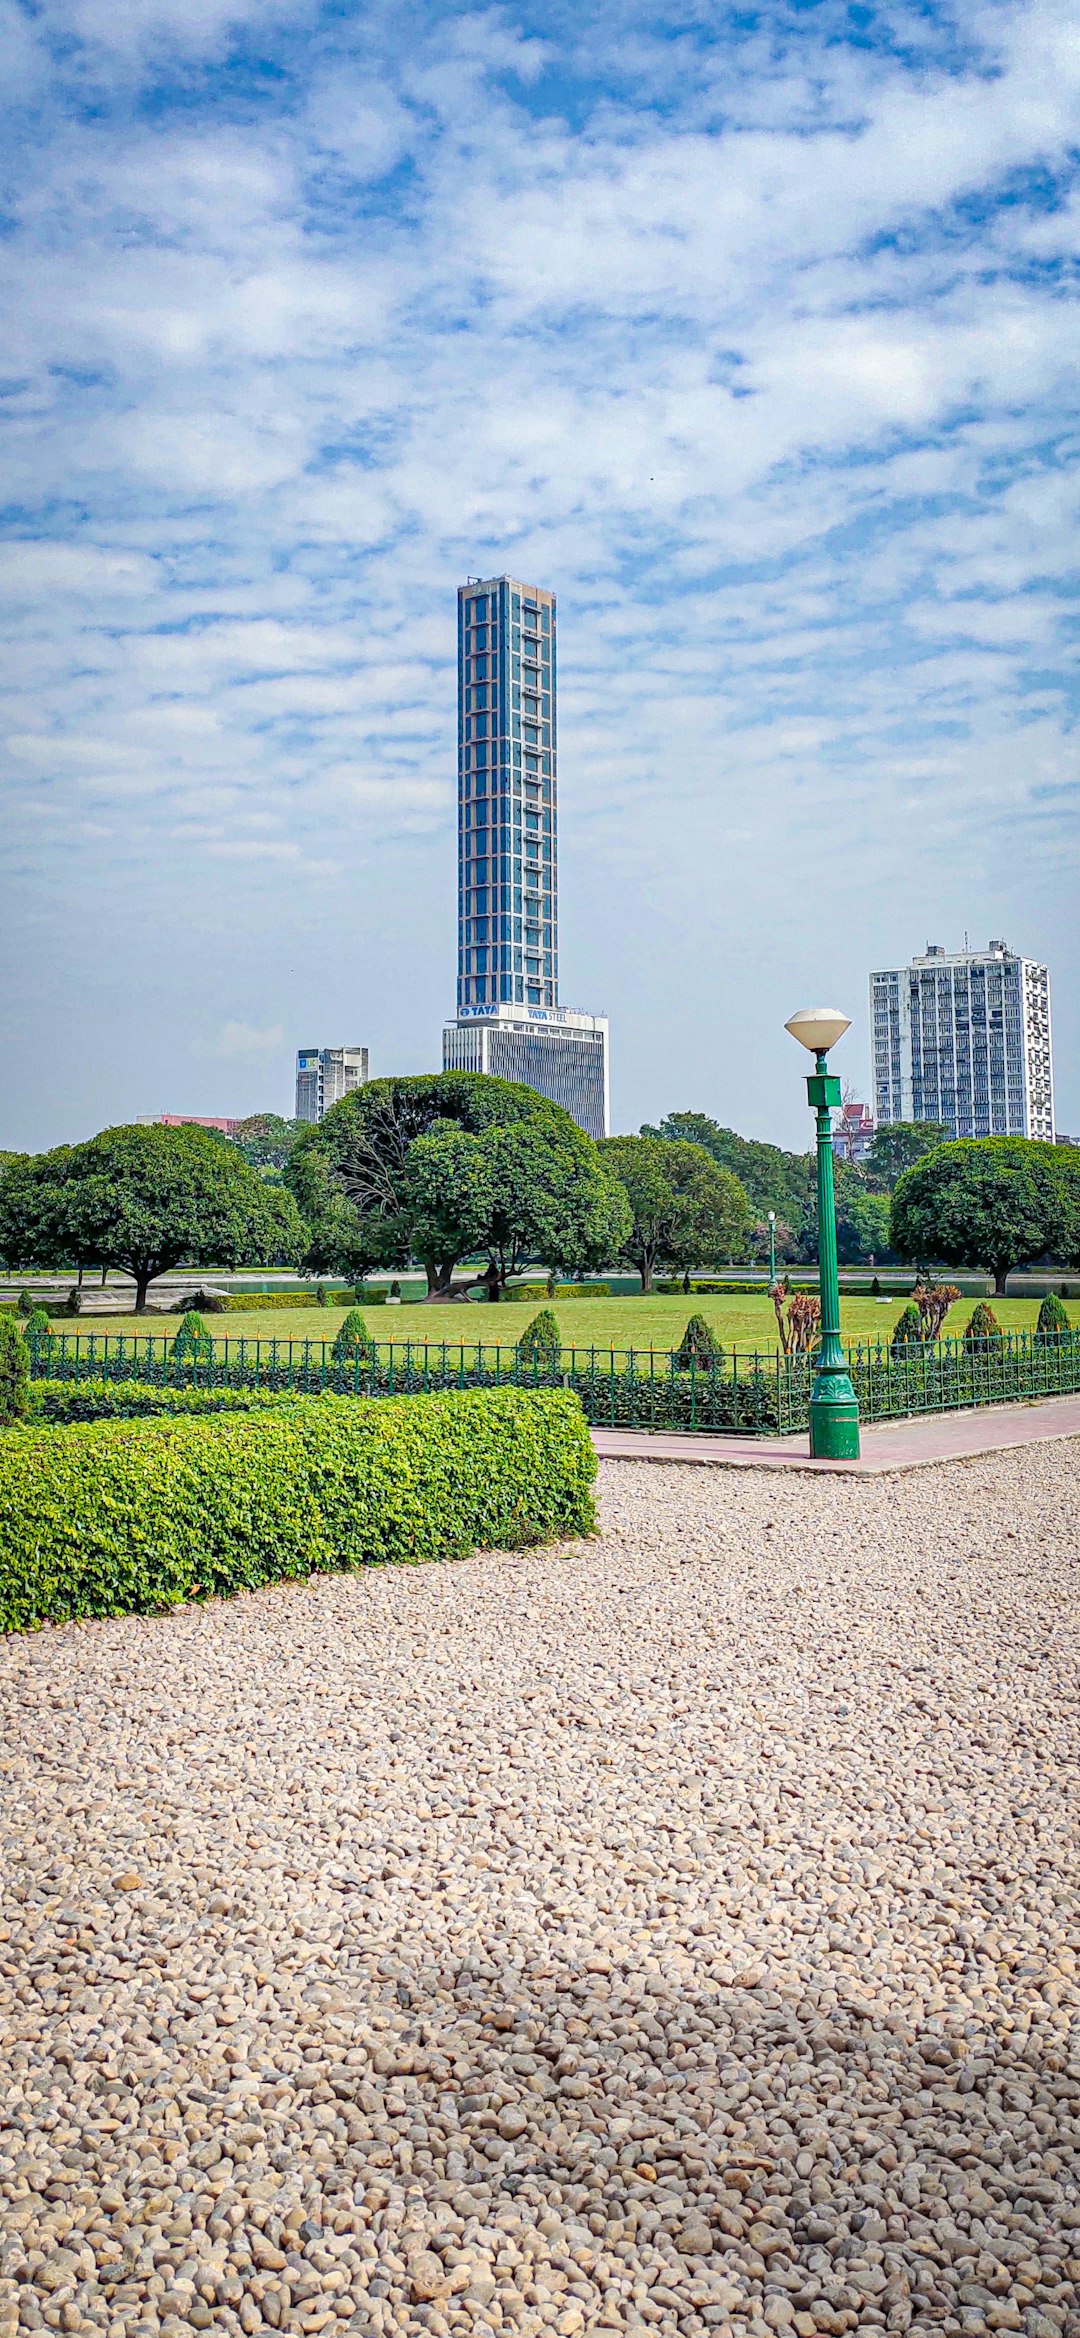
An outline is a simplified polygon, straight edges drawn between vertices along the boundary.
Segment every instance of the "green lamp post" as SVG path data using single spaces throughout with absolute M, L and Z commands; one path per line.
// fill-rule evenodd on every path
M 827 1070 L 827 1054 L 849 1028 L 849 1019 L 832 1009 L 798 1011 L 784 1026 L 815 1058 L 815 1073 L 807 1078 L 808 1103 L 816 1111 L 819 1275 L 821 1338 L 816 1374 L 810 1402 L 810 1449 L 812 1458 L 831 1459 L 857 1458 L 860 1450 L 858 1405 L 841 1339 L 835 1211 L 832 1111 L 841 1104 L 841 1082 Z

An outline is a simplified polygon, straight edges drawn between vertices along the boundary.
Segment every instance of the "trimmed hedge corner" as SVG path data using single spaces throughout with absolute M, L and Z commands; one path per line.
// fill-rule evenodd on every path
M 143 1613 L 319 1571 L 463 1557 L 476 1547 L 519 1547 L 593 1530 L 595 1458 L 580 1403 L 569 1392 L 502 1390 L 388 1399 L 279 1399 L 251 1417 L 98 1421 L 59 1427 L 19 1426 L 0 1436 L 0 1629 L 10 1631 L 81 1618 Z

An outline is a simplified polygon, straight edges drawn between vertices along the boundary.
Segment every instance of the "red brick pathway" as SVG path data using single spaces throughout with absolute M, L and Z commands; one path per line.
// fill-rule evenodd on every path
M 860 1475 L 874 1475 L 966 1458 L 1051 1439 L 1080 1437 L 1080 1395 L 1034 1403 L 995 1407 L 901 1420 L 863 1428 L 858 1461 L 815 1461 L 810 1458 L 806 1433 L 786 1438 L 743 1438 L 731 1436 L 596 1428 L 592 1432 L 594 1447 L 601 1458 L 642 1460 Z

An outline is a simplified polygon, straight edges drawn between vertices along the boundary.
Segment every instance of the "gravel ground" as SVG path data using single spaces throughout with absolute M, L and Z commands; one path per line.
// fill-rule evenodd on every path
M 280 1588 L 177 1616 L 51 1630 L 0 1648 L 5 1898 L 0 1973 L 6 2079 L 0 2112 L 0 2334 L 45 2326 L 149 2338 L 191 2330 L 560 2334 L 1018 2330 L 1037 2338 L 1080 2332 L 1080 2052 L 1076 1953 L 1078 1445 L 1059 1445 L 868 1483 L 611 1463 L 602 1471 L 604 1538 L 590 1545 Z

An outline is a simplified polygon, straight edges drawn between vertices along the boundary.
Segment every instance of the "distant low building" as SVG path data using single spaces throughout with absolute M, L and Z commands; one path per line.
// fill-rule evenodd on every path
M 297 1054 L 295 1118 L 299 1121 L 318 1124 L 333 1104 L 367 1082 L 369 1077 L 369 1050 L 361 1046 L 341 1046 L 328 1048 L 303 1048 Z
M 840 1158 L 853 1163 L 863 1160 L 869 1152 L 874 1140 L 876 1125 L 870 1107 L 861 1101 L 845 1100 L 833 1122 L 832 1140 L 834 1151 Z
M 897 1122 L 929 1121 L 944 1124 L 953 1139 L 1012 1134 L 1053 1143 L 1055 1133 L 1049 968 L 994 940 L 984 949 L 953 952 L 931 944 L 906 967 L 873 972 L 870 979 L 874 1074 L 874 1110 L 878 1127 Z
M 214 1116 L 162 1112 L 150 1115 L 145 1114 L 137 1116 L 137 1125 L 159 1125 L 175 1127 L 192 1125 L 216 1130 L 231 1139 L 235 1136 L 240 1117 Z

